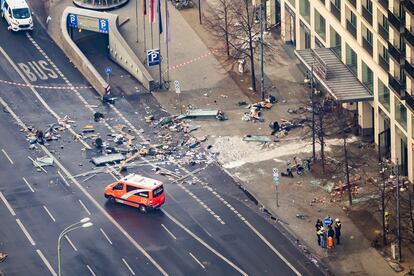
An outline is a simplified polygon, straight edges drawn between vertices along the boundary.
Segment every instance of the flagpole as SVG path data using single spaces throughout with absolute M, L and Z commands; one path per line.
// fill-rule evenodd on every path
M 153 28 L 154 18 L 153 20 L 154 14 L 154 0 L 150 0 L 150 25 L 151 29 L 150 27 L 151 39 L 151 49 L 154 49 L 153 32 Z
M 158 36 L 159 44 L 159 51 L 160 55 L 159 70 L 159 81 L 160 87 L 161 89 L 163 84 L 162 81 L 162 74 L 161 70 L 162 66 L 162 62 L 161 47 L 161 35 L 160 32 Z
M 166 77 L 168 84 L 170 80 L 169 77 L 169 40 L 169 21 L 168 23 L 169 18 L 168 9 L 167 4 L 168 6 L 168 0 L 165 0 L 165 17 L 166 19 L 165 30 L 166 54 L 166 65 L 167 69 L 166 71 L 167 75 Z
M 148 0 L 142 0 L 143 2 L 143 21 L 144 37 L 144 51 L 145 53 L 147 48 L 146 39 L 146 22 L 145 24 L 146 18 L 146 13 L 147 15 L 146 6 L 146 1 Z
M 138 20 L 138 0 L 136 0 L 135 14 L 136 16 L 136 38 L 137 36 L 136 43 L 140 42 L 139 41 L 139 35 Z
M 161 4 L 161 0 L 158 0 L 157 4 L 158 18 L 158 30 L 159 28 L 158 34 L 159 52 L 160 56 L 159 69 L 159 85 L 160 89 L 161 89 L 163 85 L 162 78 L 162 64 L 161 45 L 161 39 L 162 27 Z

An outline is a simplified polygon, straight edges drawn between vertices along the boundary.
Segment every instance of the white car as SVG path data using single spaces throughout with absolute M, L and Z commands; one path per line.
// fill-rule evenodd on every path
M 9 30 L 16 31 L 29 30 L 33 30 L 33 21 L 30 9 L 28 5 L 25 0 L 1 0 L 1 15 L 5 19 L 9 26 Z

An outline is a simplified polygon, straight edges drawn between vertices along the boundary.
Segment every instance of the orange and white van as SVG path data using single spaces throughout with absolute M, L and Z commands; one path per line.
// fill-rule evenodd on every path
M 112 203 L 118 202 L 135 207 L 138 207 L 141 212 L 144 213 L 149 209 L 156 209 L 165 203 L 165 197 L 163 183 L 160 181 L 142 176 L 137 174 L 129 174 L 129 175 L 109 185 L 105 189 L 104 196 Z

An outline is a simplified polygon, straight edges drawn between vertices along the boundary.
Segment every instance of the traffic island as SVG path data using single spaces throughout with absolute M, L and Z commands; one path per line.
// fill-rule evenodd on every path
M 72 0 L 73 4 L 78 7 L 92 10 L 103 11 L 111 10 L 119 8 L 123 6 L 129 2 L 129 0 L 100 0 L 98 1 L 94 0 Z

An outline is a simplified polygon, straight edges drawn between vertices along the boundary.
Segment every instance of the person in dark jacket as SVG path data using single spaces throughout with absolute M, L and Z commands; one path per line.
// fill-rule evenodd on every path
M 334 239 L 334 235 L 335 233 L 331 226 L 329 226 L 328 229 L 327 233 L 328 239 L 330 236 L 333 240 Z
M 318 245 L 321 246 L 321 241 L 319 233 L 318 233 L 321 227 L 323 227 L 322 221 L 319 219 L 317 219 L 317 221 L 315 225 L 317 238 Z
M 342 226 L 340 221 L 337 217 L 335 220 L 334 228 L 335 232 L 336 245 L 337 243 L 339 246 L 340 242 L 341 230 L 341 226 Z

